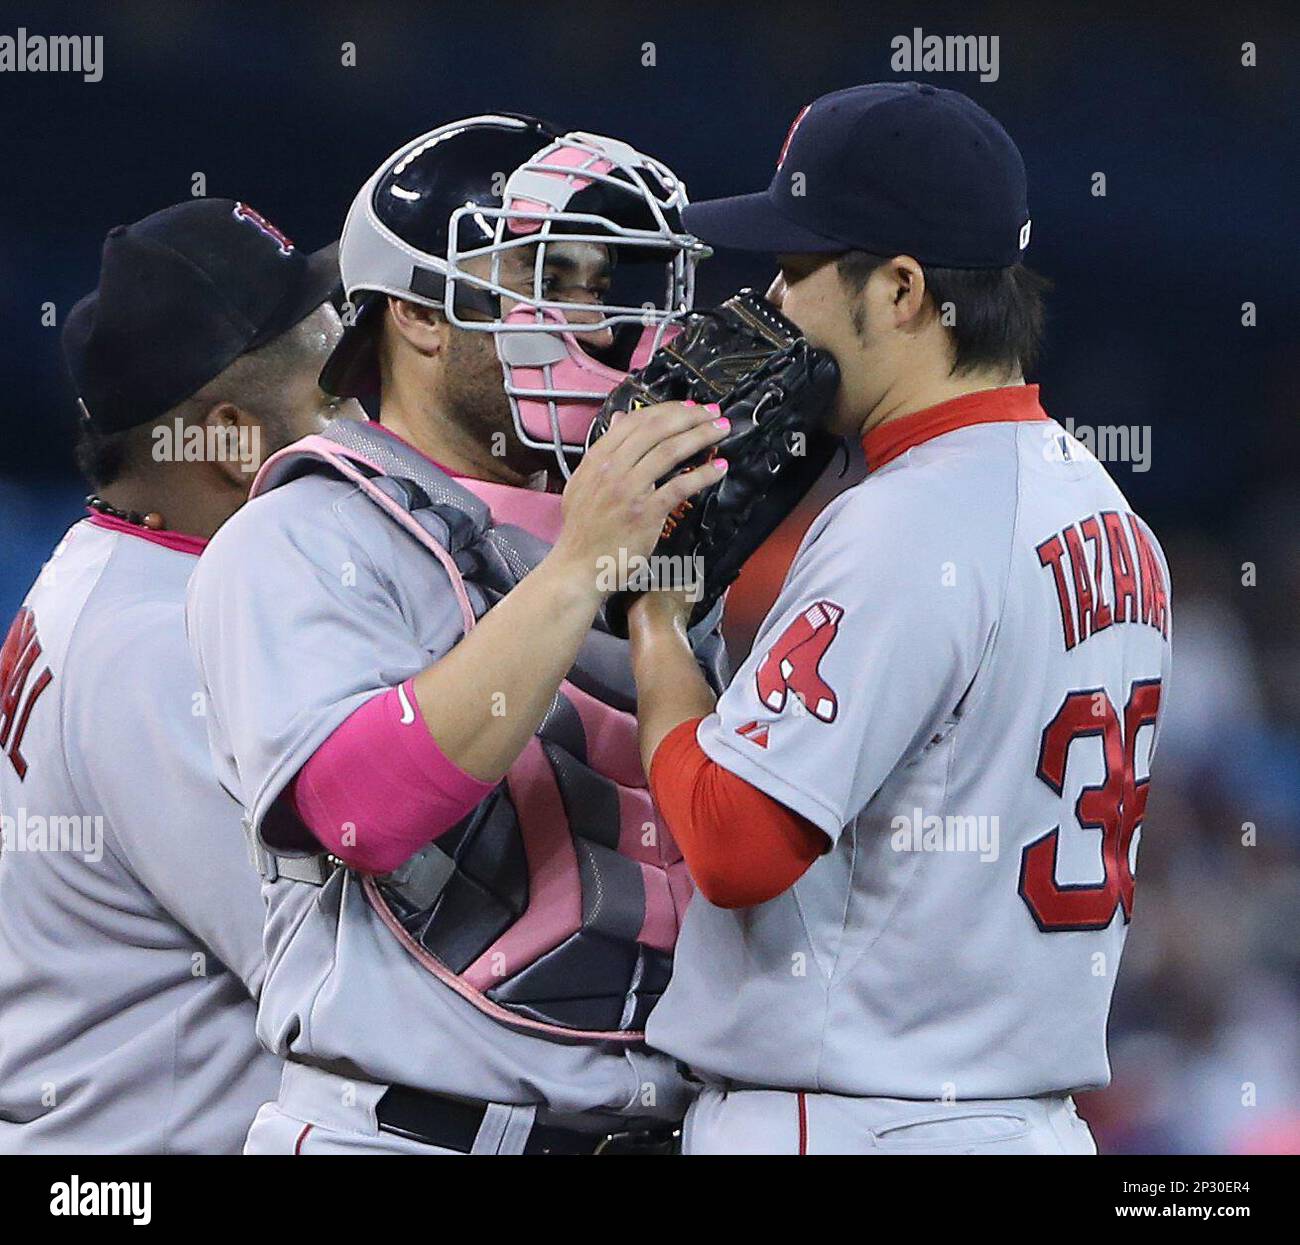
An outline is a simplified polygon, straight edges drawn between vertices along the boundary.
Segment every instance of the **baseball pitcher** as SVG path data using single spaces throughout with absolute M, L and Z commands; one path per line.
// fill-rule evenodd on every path
M 642 756 L 653 794 L 699 889 L 687 912 L 671 983 L 647 1025 L 651 1044 L 682 1061 L 702 1087 L 683 1128 L 685 1153 L 1091 1153 L 1095 1146 L 1069 1095 L 1108 1081 L 1105 1024 L 1134 899 L 1136 858 L 1170 660 L 1170 581 L 1161 547 L 1101 464 L 1044 412 L 1037 386 L 1024 384 L 1041 335 L 1041 281 L 1021 264 L 1030 234 L 1024 167 L 1016 146 L 994 119 L 962 94 L 914 83 L 882 83 L 834 92 L 801 111 L 784 142 L 769 190 L 688 207 L 684 223 L 709 243 L 776 254 L 780 270 L 768 297 L 842 373 L 828 431 L 861 439 L 870 474 L 816 517 L 746 661 L 719 700 L 699 674 L 683 638 L 692 607 L 679 593 L 648 592 L 629 608 Z M 632 416 L 649 422 L 677 412 L 671 403 Z M 701 493 L 698 511 L 724 510 Z

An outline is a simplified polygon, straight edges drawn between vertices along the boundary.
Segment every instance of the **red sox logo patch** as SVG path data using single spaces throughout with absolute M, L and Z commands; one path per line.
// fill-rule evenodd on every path
M 821 660 L 836 636 L 845 609 L 832 601 L 820 600 L 807 608 L 788 626 L 760 663 L 755 676 L 758 696 L 767 709 L 782 712 L 792 692 L 819 721 L 829 723 L 835 720 L 839 708 L 836 693 L 822 678 L 819 668 Z
M 286 235 L 259 212 L 239 201 L 232 212 L 236 217 L 248 222 L 276 242 L 282 254 L 289 255 L 294 251 L 293 243 Z

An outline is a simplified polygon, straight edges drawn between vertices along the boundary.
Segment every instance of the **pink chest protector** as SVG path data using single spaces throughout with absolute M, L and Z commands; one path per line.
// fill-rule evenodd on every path
M 540 727 L 502 782 L 463 821 L 388 875 L 363 878 L 362 885 L 378 917 L 421 965 L 479 1009 L 513 1028 L 565 1041 L 641 1041 L 647 1015 L 668 982 L 674 946 L 691 887 L 680 852 L 654 809 L 639 759 L 632 687 L 625 642 L 604 631 L 599 617 Z M 268 461 L 254 483 L 254 495 L 282 485 L 304 472 L 326 471 L 350 480 L 444 567 L 458 602 L 465 632 L 541 558 L 559 530 L 559 496 L 449 477 L 416 451 L 362 423 L 338 420 L 326 434 L 300 440 Z M 721 642 L 711 633 L 715 659 L 720 660 Z

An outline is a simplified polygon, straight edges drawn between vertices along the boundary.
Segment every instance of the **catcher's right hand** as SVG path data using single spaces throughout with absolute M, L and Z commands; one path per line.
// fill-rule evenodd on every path
M 677 471 L 690 470 L 717 454 L 728 460 L 727 474 L 680 505 L 666 521 L 653 553 L 692 561 L 698 594 L 689 620 L 692 625 L 704 618 L 753 552 L 806 495 L 833 455 L 839 440 L 824 429 L 839 383 L 839 370 L 829 353 L 810 347 L 794 324 L 751 290 L 744 290 L 715 309 L 689 313 L 679 334 L 610 394 L 593 426 L 589 446 L 606 431 L 616 410 L 635 411 L 671 401 L 717 403 L 732 425 L 726 436 L 705 453 L 681 464 Z M 627 593 L 613 596 L 606 605 L 606 624 L 615 634 L 626 635 Z

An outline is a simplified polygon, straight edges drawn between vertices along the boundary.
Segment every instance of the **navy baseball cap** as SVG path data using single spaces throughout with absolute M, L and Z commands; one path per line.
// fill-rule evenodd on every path
M 115 432 L 154 421 L 201 388 L 240 356 L 261 347 L 293 327 L 333 295 L 339 282 L 336 244 L 310 255 L 300 252 L 280 230 L 254 209 L 234 200 L 205 198 L 181 203 L 109 232 L 103 245 L 98 287 L 74 306 L 63 328 L 62 345 L 84 419 L 101 432 Z
M 1007 267 L 1019 262 L 1028 244 L 1030 227 L 1024 164 L 1018 148 L 1000 124 L 974 101 L 959 92 L 914 82 L 885 82 L 862 85 L 825 95 L 800 111 L 790 128 L 778 158 L 775 176 L 766 191 L 692 204 L 683 211 L 684 226 L 703 240 L 721 247 L 777 253 L 832 253 L 859 250 L 890 256 L 906 253 L 925 265 L 970 269 Z

